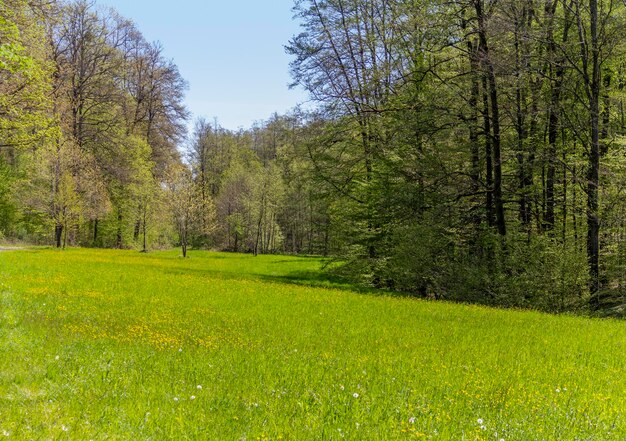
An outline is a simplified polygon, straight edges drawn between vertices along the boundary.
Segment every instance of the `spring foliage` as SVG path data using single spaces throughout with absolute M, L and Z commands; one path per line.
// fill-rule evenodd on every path
M 302 31 L 287 43 L 294 85 L 306 89 L 315 107 L 274 116 L 246 130 L 230 131 L 200 118 L 186 138 L 185 81 L 157 43 L 147 42 L 131 21 L 91 3 L 8 0 L 0 5 L 0 175 L 0 227 L 3 237 L 37 243 L 147 249 L 176 245 L 217 249 L 257 254 L 278 253 L 332 255 L 343 263 L 333 270 L 361 284 L 428 297 L 558 311 L 592 309 L 617 314 L 624 310 L 626 259 L 624 212 L 625 49 L 621 32 L 626 19 L 626 5 L 616 0 L 397 1 L 379 0 L 297 0 L 293 9 Z

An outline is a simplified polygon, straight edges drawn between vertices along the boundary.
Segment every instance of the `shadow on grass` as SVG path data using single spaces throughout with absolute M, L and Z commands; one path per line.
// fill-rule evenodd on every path
M 275 255 L 276 260 L 269 260 L 265 262 L 268 270 L 276 264 L 281 267 L 282 274 L 269 274 L 262 271 L 255 272 L 245 265 L 241 268 L 234 267 L 227 269 L 212 269 L 209 264 L 209 260 L 246 260 L 253 255 L 232 253 L 228 255 L 212 253 L 206 261 L 207 267 L 190 267 L 185 264 L 186 260 L 174 255 L 168 255 L 158 252 L 157 253 L 137 254 L 138 259 L 131 261 L 126 261 L 124 265 L 146 270 L 146 272 L 155 271 L 156 267 L 149 262 L 153 260 L 168 262 L 165 266 L 158 268 L 162 274 L 181 275 L 191 275 L 197 277 L 207 277 L 225 280 L 256 280 L 264 282 L 325 289 L 331 289 L 375 296 L 404 297 L 417 297 L 413 294 L 359 285 L 332 271 L 342 264 L 334 260 L 317 256 L 285 256 Z M 289 269 L 288 266 L 301 264 L 310 266 L 311 262 L 307 259 L 315 259 L 319 264 L 319 270 L 311 269 Z M 19 251 L 35 253 L 54 250 L 50 247 L 30 247 Z M 115 261 L 111 260 L 110 264 L 115 265 Z
M 358 285 L 342 277 L 326 271 L 319 272 L 309 271 L 294 271 L 284 275 L 258 275 L 256 278 L 263 281 L 301 286 L 349 291 L 361 294 L 373 296 L 382 296 L 402 298 L 418 298 L 414 294 L 403 292 L 394 291 L 387 289 L 368 287 Z
M 260 272 L 237 272 L 236 268 L 231 271 L 207 268 L 194 268 L 181 265 L 169 265 L 161 270 L 162 274 L 179 275 L 191 275 L 197 277 L 206 277 L 224 280 L 254 280 L 265 282 L 324 289 L 332 289 L 376 296 L 411 297 L 410 294 L 396 292 L 388 290 L 365 287 L 357 285 L 327 269 L 313 270 L 286 270 L 284 274 L 268 274 Z M 137 268 L 144 268 L 148 271 L 154 270 L 153 266 L 139 260 L 133 263 L 127 262 L 126 265 L 131 265 Z M 294 263 L 294 260 L 283 260 L 282 263 Z M 228 256 L 218 256 L 222 259 L 228 259 Z M 183 263 L 182 259 L 177 261 Z M 281 263 L 279 261 L 270 263 Z

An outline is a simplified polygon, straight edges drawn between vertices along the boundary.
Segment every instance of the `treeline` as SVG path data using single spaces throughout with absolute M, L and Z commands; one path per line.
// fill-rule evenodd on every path
M 0 193 L 0 229 L 8 238 L 88 246 L 151 248 L 180 244 L 185 255 L 188 246 L 254 253 L 292 253 L 334 256 L 345 263 L 334 270 L 364 285 L 401 291 L 425 297 L 557 311 L 591 308 L 618 313 L 626 302 L 626 200 L 625 100 L 626 56 L 623 33 L 626 23 L 626 7 L 621 0 L 466 0 L 459 1 L 301 0 L 294 9 L 303 31 L 288 43 L 294 85 L 306 89 L 317 106 L 313 111 L 296 110 L 236 132 L 222 129 L 217 122 L 197 121 L 192 134 L 185 140 L 187 112 L 182 104 L 185 84 L 173 62 L 164 58 L 160 45 L 147 43 L 131 22 L 89 3 L 7 0 L 0 7 L 0 139 L 2 146 Z
M 329 218 L 325 213 L 325 202 L 302 171 L 309 168 L 306 157 L 297 150 L 293 141 L 301 134 L 304 118 L 297 116 L 275 117 L 251 129 L 232 132 L 200 119 L 191 138 L 187 140 L 186 127 L 189 115 L 183 104 L 186 85 L 174 63 L 164 57 L 160 44 L 147 42 L 132 22 L 107 9 L 87 1 L 64 2 L 9 0 L 0 5 L 2 49 L 0 53 L 2 147 L 0 161 L 0 233 L 8 239 L 47 244 L 147 249 L 181 245 L 185 255 L 189 246 L 258 253 L 282 252 L 320 254 L 330 253 Z
M 44 1 L 6 0 L 1 5 L 0 36 L 2 44 L 0 54 L 0 113 L 2 156 L 0 231 L 7 236 L 35 242 L 47 242 L 51 236 L 58 248 L 68 243 L 92 246 L 124 247 L 139 240 L 140 234 L 154 233 L 151 241 L 169 243 L 172 231 L 150 228 L 161 223 L 162 206 L 167 205 L 168 193 L 163 184 L 173 175 L 180 158 L 177 147 L 185 136 L 187 111 L 183 105 L 186 84 L 173 63 L 164 57 L 160 44 L 147 42 L 133 24 L 112 10 L 102 9 L 87 1 L 65 3 Z
M 320 105 L 319 119 L 323 120 L 306 141 L 317 180 L 330 196 L 332 230 L 346 241 L 340 252 L 349 260 L 343 270 L 367 284 L 417 293 L 422 296 L 560 311 L 586 307 L 618 310 L 624 304 L 625 262 L 625 116 L 624 109 L 626 8 L 621 0 L 463 0 L 459 1 L 309 0 L 296 2 L 295 11 L 304 31 L 289 42 L 294 82 L 307 90 Z
M 214 207 L 213 227 L 209 235 L 195 235 L 196 246 L 207 246 L 236 252 L 265 253 L 282 253 L 327 255 L 338 252 L 335 236 L 331 234 L 330 204 L 334 196 L 315 182 L 311 162 L 303 149 L 310 132 L 306 116 L 298 112 L 284 116 L 275 115 L 267 121 L 259 124 L 249 130 L 234 132 L 221 128 L 217 122 L 198 121 L 191 139 L 188 161 L 191 165 L 199 200 L 211 200 Z

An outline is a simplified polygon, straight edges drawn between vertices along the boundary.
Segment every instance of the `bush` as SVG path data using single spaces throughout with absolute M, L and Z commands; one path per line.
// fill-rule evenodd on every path
M 464 240 L 458 233 L 433 225 L 414 225 L 396 229 L 392 235 L 387 246 L 378 248 L 379 256 L 374 259 L 368 258 L 364 250 L 356 247 L 348 254 L 346 262 L 338 271 L 341 275 L 364 285 L 388 288 L 417 295 L 422 297 L 509 307 L 528 308 L 554 312 L 572 311 L 585 307 L 588 300 L 588 274 L 585 254 L 574 246 L 545 236 L 529 237 L 521 234 L 508 236 L 506 243 L 495 233 L 484 231 L 470 241 Z

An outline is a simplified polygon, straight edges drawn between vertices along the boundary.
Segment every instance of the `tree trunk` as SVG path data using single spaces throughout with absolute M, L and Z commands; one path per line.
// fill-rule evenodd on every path
M 558 129 L 558 111 L 556 107 L 558 104 L 559 89 L 555 86 L 552 91 L 551 106 L 548 121 L 548 137 L 547 160 L 546 183 L 546 206 L 544 220 L 544 231 L 554 231 L 555 219 L 555 186 L 556 164 L 557 151 L 556 144 Z
M 121 212 L 119 212 L 117 218 L 118 222 L 116 238 L 116 248 L 121 249 L 123 244 L 122 229 L 122 227 L 123 217 Z
M 94 221 L 93 230 L 93 246 L 96 246 L 97 241 L 98 237 L 98 234 L 99 220 L 97 217 Z
M 599 292 L 600 288 L 599 269 L 599 239 L 600 227 L 598 210 L 599 206 L 599 172 L 600 154 L 599 121 L 600 83 L 601 79 L 600 68 L 600 57 L 598 35 L 598 0 L 589 0 L 591 48 L 591 63 L 592 73 L 589 94 L 590 124 L 591 143 L 589 156 L 587 180 L 587 222 L 588 226 L 587 237 L 587 252 L 590 276 L 590 283 L 591 305 L 594 309 L 599 307 Z
M 491 114 L 491 126 L 492 134 L 491 138 L 493 150 L 493 200 L 495 211 L 496 224 L 498 232 L 501 236 L 506 236 L 506 225 L 502 192 L 502 171 L 501 148 L 501 138 L 497 86 L 495 72 L 490 56 L 487 38 L 485 18 L 483 11 L 483 0 L 475 0 L 474 2 L 478 24 L 478 29 L 480 44 L 479 49 L 480 59 L 484 67 L 484 75 L 488 88 L 489 99 Z
M 147 224 L 146 226 L 147 220 L 147 210 L 144 206 L 143 213 L 142 231 L 143 235 L 143 247 L 142 252 L 145 253 L 147 252 Z
M 183 222 L 182 229 L 181 227 L 180 234 L 181 248 L 182 250 L 183 258 L 187 258 L 187 250 L 188 244 L 187 237 L 188 239 L 187 233 L 188 235 L 188 224 L 186 218 Z
M 329 253 L 329 236 L 330 224 L 330 220 L 327 220 L 325 224 L 324 232 L 323 253 L 323 257 L 327 257 Z
M 529 182 L 528 174 L 533 172 L 529 166 L 526 153 L 526 146 L 528 139 L 528 132 L 526 128 L 526 111 L 525 107 L 527 94 L 527 87 L 524 75 L 529 69 L 527 51 L 524 44 L 527 39 L 527 26 L 528 16 L 532 15 L 524 5 L 521 11 L 521 16 L 515 16 L 515 23 L 514 41 L 515 53 L 515 102 L 516 106 L 515 124 L 515 128 L 517 136 L 517 146 L 516 157 L 518 165 L 518 188 L 519 220 L 528 232 L 531 219 L 530 213 Z
M 610 101 L 609 90 L 611 86 L 611 74 L 609 70 L 607 70 L 604 75 L 603 80 L 603 93 L 602 99 L 603 103 L 602 118 L 602 129 L 600 135 L 601 146 L 600 147 L 600 157 L 604 156 L 608 153 L 609 145 L 608 141 L 610 120 Z
M 577 182 L 578 178 L 576 165 L 574 165 L 572 169 L 572 181 L 574 184 L 572 187 L 572 220 L 574 232 L 574 243 L 577 248 L 579 243 L 578 220 L 578 209 L 577 186 Z
M 487 187 L 485 203 L 486 203 L 486 210 L 487 224 L 491 227 L 495 225 L 495 217 L 493 205 L 493 155 L 492 150 L 491 127 L 489 109 L 489 98 L 487 92 L 487 82 L 485 77 L 483 76 L 482 82 L 483 90 L 483 127 L 485 139 L 486 178 L 486 187 Z
M 258 254 L 259 242 L 261 238 L 262 224 L 264 216 L 265 202 L 265 183 L 263 189 L 263 194 L 261 198 L 261 203 L 260 210 L 259 219 L 257 227 L 257 231 L 253 252 L 255 258 Z
M 57 223 L 55 227 L 55 242 L 56 248 L 61 248 L 62 246 L 63 228 L 63 224 L 59 223 Z
M 562 170 L 563 173 L 562 178 L 563 196 L 562 211 L 562 230 L 561 239 L 563 244 L 567 243 L 566 242 L 567 234 L 567 214 L 568 210 L 567 206 L 568 202 L 568 190 L 566 158 L 566 153 L 564 150 L 562 153 L 562 159 L 563 163 Z M 564 130 L 562 134 L 563 142 L 565 142 Z
M 544 230 L 549 231 L 553 231 L 555 226 L 555 180 L 557 160 L 557 149 L 556 145 L 558 132 L 560 124 L 560 107 L 562 87 L 565 72 L 563 56 L 557 57 L 557 47 L 554 35 L 554 17 L 556 10 L 557 0 L 547 2 L 545 9 L 548 21 L 547 39 L 548 44 L 549 58 L 554 66 L 554 74 L 550 83 L 551 87 L 550 94 L 550 103 L 548 115 L 548 130 L 547 169 L 546 194 L 546 207 L 543 225 Z M 568 39 L 569 22 L 566 15 L 562 39 L 564 45 Z
M 141 229 L 141 220 L 142 219 L 138 218 L 135 223 L 134 227 L 133 236 L 133 240 L 136 241 L 140 238 L 139 237 Z
M 371 184 L 373 171 L 372 160 L 372 151 L 370 143 L 369 125 L 367 119 L 361 115 L 359 118 L 359 123 L 361 131 L 361 139 L 363 150 L 365 165 L 365 179 L 367 187 L 367 195 L 366 199 L 368 223 L 367 227 L 370 234 L 373 235 L 375 229 L 374 226 L 372 209 L 371 205 L 372 199 L 370 196 L 372 191 Z M 368 238 L 368 254 L 370 259 L 376 258 L 376 247 L 371 238 Z

